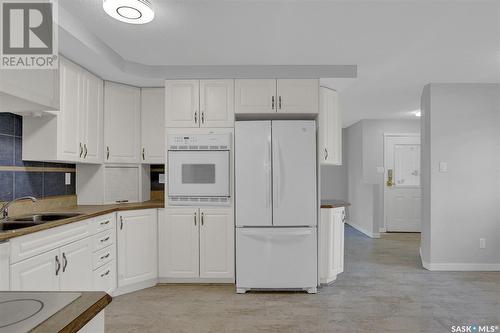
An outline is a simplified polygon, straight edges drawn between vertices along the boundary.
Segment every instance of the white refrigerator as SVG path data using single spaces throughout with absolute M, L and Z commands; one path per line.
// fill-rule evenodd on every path
M 236 284 L 238 293 L 243 293 L 251 289 L 302 289 L 315 294 L 317 285 L 317 203 L 316 128 L 315 121 L 292 120 L 282 121 L 238 121 L 235 125 L 235 172 L 236 248 Z

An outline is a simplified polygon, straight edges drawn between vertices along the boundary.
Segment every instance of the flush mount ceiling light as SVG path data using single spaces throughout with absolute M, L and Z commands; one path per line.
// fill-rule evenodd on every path
M 105 12 L 113 18 L 122 22 L 134 24 L 144 24 L 149 22 L 154 19 L 154 12 L 151 5 L 150 1 L 146 0 L 103 0 L 103 8 Z

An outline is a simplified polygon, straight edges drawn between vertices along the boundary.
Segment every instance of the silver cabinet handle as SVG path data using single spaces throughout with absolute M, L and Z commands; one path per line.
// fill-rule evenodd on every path
M 100 261 L 101 260 L 108 258 L 110 255 L 110 253 L 107 253 L 107 254 L 100 257 Z
M 107 270 L 106 272 L 100 275 L 102 277 L 107 276 L 110 272 L 110 270 Z
M 201 114 L 201 121 L 203 124 L 205 119 L 204 112 L 204 111 L 202 111 Z
M 80 150 L 79 156 L 81 159 L 83 152 L 83 147 L 81 141 L 79 144 Z
M 110 223 L 110 220 L 105 220 L 107 221 L 100 222 L 100 225 L 106 225 Z
M 84 144 L 84 160 L 87 156 L 87 152 L 88 153 L 86 144 Z
M 66 257 L 64 252 L 62 253 L 63 261 L 63 267 L 62 271 L 65 272 L 68 262 L 67 258 Z
M 130 200 L 117 200 L 114 202 L 119 203 L 126 203 Z
M 108 237 L 101 239 L 100 242 L 105 242 L 109 240 L 110 239 L 109 235 Z
M 282 97 L 280 96 L 278 97 L 278 101 L 279 109 L 283 108 L 282 107 Z
M 123 228 L 123 218 L 124 217 L 120 216 L 120 230 L 124 229 Z
M 323 149 L 325 150 L 325 160 L 329 159 L 328 158 L 328 152 L 327 148 Z
M 195 212 L 194 215 L 194 224 L 196 227 L 197 223 L 197 212 Z
M 271 99 L 272 101 L 272 110 L 274 110 L 275 104 L 275 98 L 273 95 Z
M 197 125 L 198 121 L 198 115 L 197 117 L 198 113 L 199 112 L 195 111 L 194 116 L 194 121 Z
M 109 146 L 106 146 L 106 159 L 109 160 L 110 152 Z
M 58 257 L 57 255 L 55 256 L 56 268 L 55 275 L 57 276 L 59 273 L 59 269 L 60 271 L 61 265 Z
M 201 216 L 201 224 L 203 227 L 204 223 L 204 214 L 202 211 Z
M 145 149 L 143 146 L 142 151 L 142 159 L 145 160 Z

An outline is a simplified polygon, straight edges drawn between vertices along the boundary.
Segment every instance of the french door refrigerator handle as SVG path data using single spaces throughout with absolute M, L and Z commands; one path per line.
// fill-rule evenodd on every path
M 272 181 L 271 166 L 272 160 L 271 162 L 272 155 L 271 138 L 269 135 L 267 143 L 267 159 L 265 165 L 264 165 L 267 176 L 268 182 L 268 187 L 266 190 L 266 207 L 270 207 L 271 203 L 272 189 Z

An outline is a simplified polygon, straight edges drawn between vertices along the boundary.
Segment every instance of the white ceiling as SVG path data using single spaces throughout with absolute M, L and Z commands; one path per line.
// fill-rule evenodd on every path
M 156 15 L 154 22 L 141 26 L 129 25 L 113 20 L 102 11 L 102 0 L 59 0 L 64 10 L 82 25 L 78 28 L 92 34 L 108 49 L 110 57 L 150 66 L 180 66 L 197 70 L 197 66 L 246 65 L 358 65 L 358 77 L 354 79 L 341 78 L 323 79 L 322 84 L 339 90 L 344 127 L 360 119 L 411 117 L 410 112 L 419 108 L 420 93 L 425 84 L 431 82 L 500 82 L 500 0 L 494 0 L 425 0 L 285 1 L 221 1 L 170 1 L 152 0 Z M 117 75 L 120 65 L 113 69 L 104 61 L 100 64 L 89 60 L 84 51 L 76 51 L 76 44 L 83 38 L 60 38 L 60 52 L 105 77 L 147 86 L 160 82 L 140 75 Z M 90 48 L 98 48 L 94 40 L 85 44 Z

